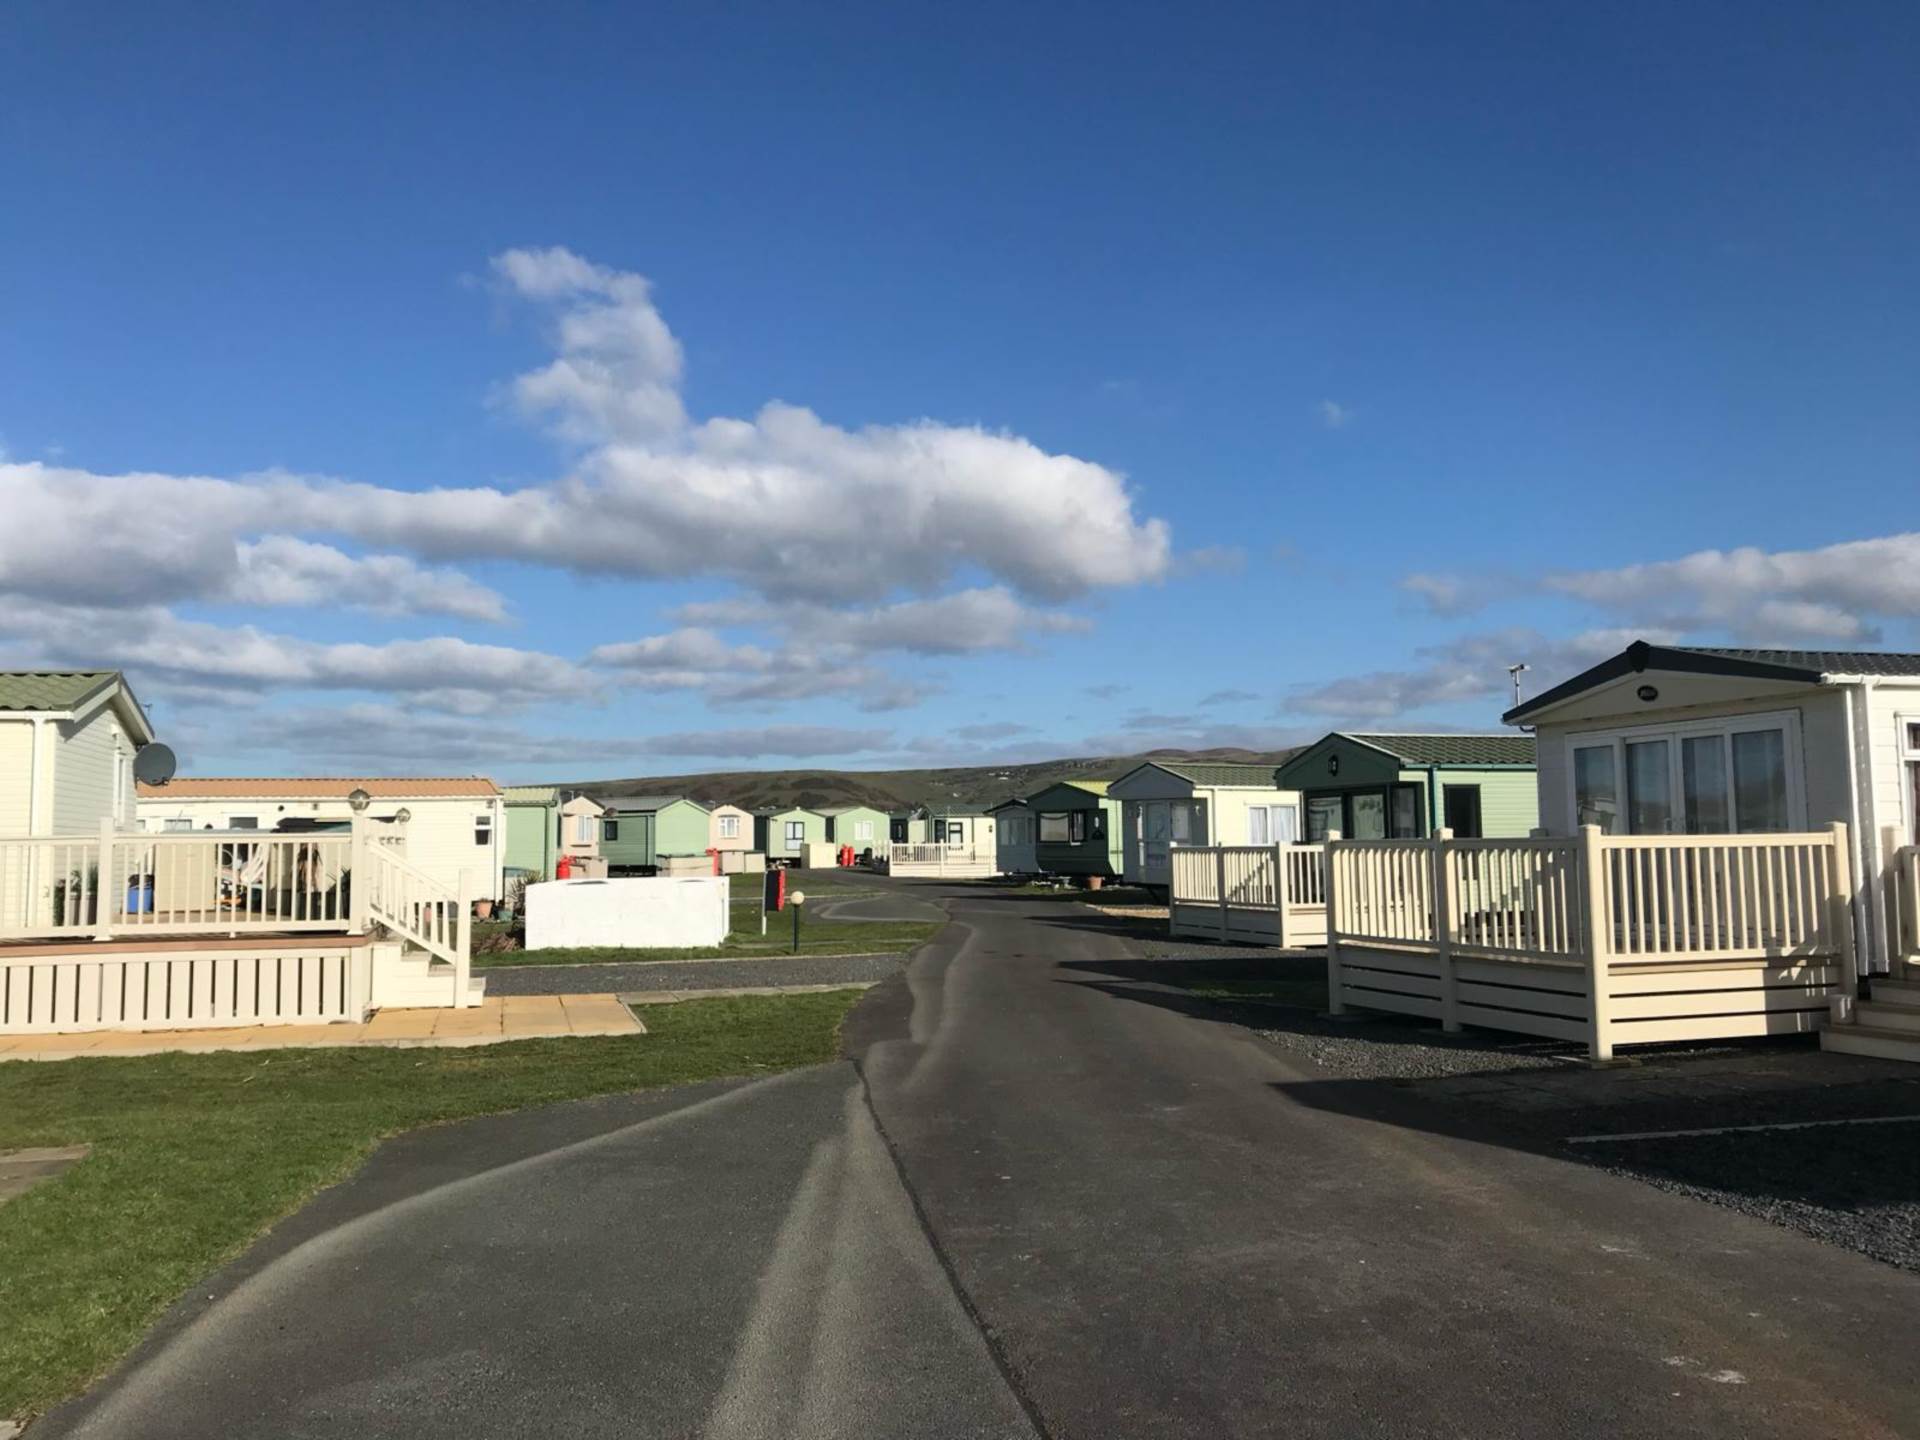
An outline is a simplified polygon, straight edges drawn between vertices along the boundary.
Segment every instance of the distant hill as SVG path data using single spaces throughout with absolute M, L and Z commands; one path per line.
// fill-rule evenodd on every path
M 731 803 L 750 809 L 864 804 L 887 810 L 920 805 L 978 807 L 1029 794 L 1062 779 L 1115 779 L 1146 759 L 1278 764 L 1298 751 L 1256 752 L 1237 749 L 1212 749 L 1198 751 L 1160 750 L 1129 756 L 1063 758 L 1026 764 L 960 768 L 884 771 L 797 769 L 782 771 L 746 771 L 546 782 L 595 797 L 646 794 L 684 795 L 707 804 Z

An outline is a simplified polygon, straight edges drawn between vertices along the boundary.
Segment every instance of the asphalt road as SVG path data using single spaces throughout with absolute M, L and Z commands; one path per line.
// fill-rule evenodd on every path
M 1886 1436 L 1920 1433 L 1920 1372 L 1909 1356 L 1920 1278 L 1764 1223 L 1451 1123 L 1386 1082 L 1365 1088 L 1101 968 L 1133 949 L 1091 912 L 1053 900 L 952 890 L 953 924 L 898 978 L 873 990 L 848 1024 L 849 1062 L 764 1081 L 596 1101 L 404 1137 L 181 1306 L 124 1369 L 29 1438 L 57 1436 L 1055 1436 Z

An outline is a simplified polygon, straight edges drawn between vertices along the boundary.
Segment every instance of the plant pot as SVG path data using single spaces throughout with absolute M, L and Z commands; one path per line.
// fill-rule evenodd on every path
M 1097 891 L 1101 889 L 1104 883 L 1104 877 L 1099 875 L 1091 875 L 1085 878 L 1088 891 Z
M 474 911 L 475 917 L 481 920 L 488 920 L 492 915 L 495 903 L 490 899 L 483 899 L 474 901 Z

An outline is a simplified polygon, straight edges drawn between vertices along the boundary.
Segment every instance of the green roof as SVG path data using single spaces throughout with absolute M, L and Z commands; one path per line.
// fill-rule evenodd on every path
M 1175 775 L 1201 787 L 1227 787 L 1274 788 L 1275 766 L 1237 763 L 1153 761 L 1144 762 Z
M 1102 779 L 1100 780 L 1065 780 L 1058 783 L 1081 789 L 1099 796 L 1105 796 L 1112 781 Z
M 510 804 L 553 806 L 559 804 L 559 791 L 553 787 L 531 786 L 505 787 L 502 792 L 505 803 Z
M 0 672 L 0 710 L 21 711 L 66 711 L 87 700 L 102 688 L 122 679 L 119 671 L 94 671 Z
M 1509 734 L 1377 734 L 1361 732 L 1342 732 L 1349 740 L 1391 753 L 1412 767 L 1429 765 L 1463 767 L 1498 766 L 1531 766 L 1537 763 L 1533 736 Z

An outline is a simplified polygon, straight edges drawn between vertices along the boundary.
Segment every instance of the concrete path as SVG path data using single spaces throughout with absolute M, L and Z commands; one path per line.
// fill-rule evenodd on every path
M 612 962 L 559 966 L 496 966 L 483 969 L 489 996 L 609 991 L 620 993 L 662 990 L 731 990 L 747 987 L 825 986 L 837 983 L 866 984 L 896 975 L 907 962 L 903 954 L 848 956 L 805 955 L 671 961 Z
M 129 1367 L 45 1425 L 44 1436 L 921 1436 L 1184 1437 L 1889 1436 L 1920 1433 L 1920 1372 L 1907 1355 L 1920 1278 L 1760 1222 L 1475 1131 L 1389 1084 L 1359 1088 L 1164 995 L 1119 984 L 1100 965 L 1130 952 L 1107 919 L 1059 902 L 957 888 L 948 902 L 957 922 L 854 1013 L 846 1037 L 855 1061 L 755 1083 L 588 1103 L 436 1130 L 401 1140 L 181 1306 Z
M 164 1053 L 301 1048 L 442 1048 L 487 1045 L 528 1039 L 641 1034 L 645 1028 L 617 995 L 603 992 L 511 996 L 489 995 L 478 1005 L 462 1009 L 442 1008 L 384 1009 L 361 1023 L 211 1027 L 166 1031 L 100 1031 L 28 1036 L 0 1036 L 0 1061 L 124 1057 Z

